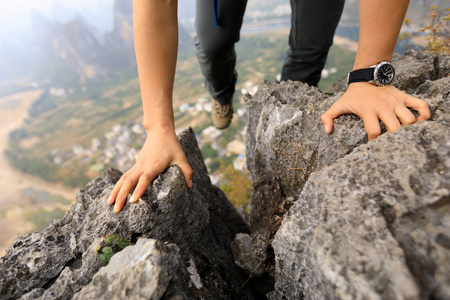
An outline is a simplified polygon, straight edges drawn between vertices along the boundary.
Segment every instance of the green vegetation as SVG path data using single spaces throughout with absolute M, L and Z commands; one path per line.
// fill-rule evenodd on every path
M 38 176 L 45 180 L 50 181 L 55 181 L 56 174 L 57 170 L 57 166 L 45 161 L 38 157 L 28 156 L 22 151 L 6 150 L 5 153 L 7 157 L 15 168 L 32 175 Z M 12 149 L 17 149 L 17 146 Z
M 132 243 L 126 240 L 119 237 L 119 235 L 114 234 L 110 234 L 103 237 L 104 238 L 99 246 L 97 247 L 96 252 L 99 256 L 102 262 L 106 263 L 107 264 L 115 253 L 119 252 L 125 248 L 130 245 L 132 245 Z
M 33 202 L 38 203 L 60 203 L 64 205 L 70 205 L 72 201 L 70 201 L 65 198 L 61 196 L 52 194 L 45 191 L 40 190 L 36 190 L 32 187 L 30 187 L 25 189 L 22 193 L 23 196 L 30 198 Z
M 325 69 L 329 70 L 333 68 L 337 68 L 337 73 L 331 74 L 326 78 L 321 79 L 318 86 L 320 90 L 324 92 L 328 92 L 333 83 L 340 78 L 346 76 L 348 72 L 352 70 L 354 60 L 356 56 L 356 52 L 353 52 L 336 45 L 333 45 L 330 50 L 325 67 Z
M 218 153 L 217 150 L 213 149 L 211 145 L 211 143 L 206 143 L 201 149 L 202 155 L 204 159 L 209 158 L 213 159 L 218 157 Z
M 39 209 L 38 211 L 34 211 L 27 213 L 26 220 L 27 220 L 32 223 L 34 227 L 34 231 L 41 231 L 43 230 L 55 220 L 60 219 L 64 216 L 65 213 L 66 212 L 58 208 L 57 208 L 51 211 L 47 211 L 43 209 Z
M 98 176 L 99 170 L 91 168 L 96 162 L 93 158 L 79 157 L 75 159 L 66 160 L 60 165 L 55 164 L 50 152 L 55 149 L 63 153 L 71 153 L 73 146 L 77 144 L 87 148 L 93 138 L 100 138 L 115 125 L 142 118 L 142 113 L 139 84 L 135 72 L 128 72 L 119 78 L 106 80 L 102 82 L 86 82 L 85 89 L 76 84 L 69 93 L 70 85 L 66 86 L 67 96 L 58 98 L 47 91 L 33 105 L 23 127 L 11 133 L 7 155 L 13 165 L 20 170 L 53 182 L 59 182 L 72 187 L 82 187 L 92 178 Z M 239 74 L 237 90 L 247 81 L 257 84 L 264 79 L 274 81 L 281 68 L 287 48 L 287 32 L 273 32 L 269 33 L 246 35 L 242 36 L 236 50 L 238 55 L 237 69 Z M 174 92 L 174 104 L 176 108 L 185 103 L 196 103 L 199 98 L 207 96 L 193 46 L 179 54 Z M 336 67 L 339 71 L 320 83 L 321 90 L 325 90 L 336 77 L 342 76 L 350 69 L 354 53 L 339 47 L 332 47 L 326 68 Z M 177 128 L 192 126 L 195 132 L 199 133 L 211 124 L 210 113 L 200 112 L 194 116 L 186 112 L 182 113 L 176 109 L 175 119 Z M 245 125 L 243 119 L 236 119 L 228 129 L 223 131 L 224 135 L 219 142 L 224 146 L 236 138 Z M 226 166 L 232 162 L 233 156 L 218 158 L 216 152 L 205 146 L 202 153 L 213 160 L 209 167 L 211 172 L 219 169 L 222 158 Z M 235 110 L 240 106 L 239 97 L 241 93 L 237 92 L 234 98 Z M 71 74 L 67 74 L 69 81 L 62 78 L 61 82 L 70 82 Z M 133 144 L 134 148 L 139 149 L 141 145 Z M 104 168 L 115 167 L 105 164 Z
M 245 82 L 249 80 L 257 83 L 263 80 L 274 81 L 278 73 L 280 73 L 281 69 L 288 46 L 287 33 L 280 34 L 268 33 L 262 33 L 264 34 L 242 36 L 240 42 L 236 45 L 237 59 L 237 68 L 239 75 L 239 79 L 241 82 Z
M 222 162 L 218 171 L 220 177 L 222 182 L 219 187 L 225 193 L 227 197 L 232 203 L 236 207 L 244 206 L 245 208 L 250 203 L 252 187 L 252 182 L 250 173 L 245 168 L 245 171 L 241 171 L 234 169 L 233 165 L 226 165 Z

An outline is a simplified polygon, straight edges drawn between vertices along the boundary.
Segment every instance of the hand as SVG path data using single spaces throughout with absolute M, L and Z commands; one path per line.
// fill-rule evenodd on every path
M 147 138 L 134 166 L 125 173 L 121 177 L 114 187 L 107 201 L 110 205 L 115 202 L 114 212 L 117 213 L 123 208 L 127 196 L 136 185 L 136 189 L 130 199 L 130 203 L 137 202 L 139 198 L 143 195 L 147 187 L 156 176 L 161 173 L 169 166 L 177 165 L 181 170 L 185 178 L 187 187 L 192 188 L 192 170 L 187 161 L 184 153 L 173 129 L 163 128 L 159 128 L 148 131 Z
M 379 119 L 385 124 L 388 131 L 393 132 L 397 130 L 403 125 L 412 124 L 419 120 L 426 120 L 430 118 L 430 111 L 426 102 L 417 98 L 410 96 L 392 86 L 379 87 L 369 83 L 362 82 L 350 84 L 348 89 L 341 98 L 340 98 L 321 116 L 321 120 L 328 135 L 332 132 L 333 124 L 333 120 L 342 114 L 353 113 L 357 115 L 363 120 L 369 141 L 378 137 L 381 133 Z M 419 112 L 419 117 L 416 119 L 407 106 Z

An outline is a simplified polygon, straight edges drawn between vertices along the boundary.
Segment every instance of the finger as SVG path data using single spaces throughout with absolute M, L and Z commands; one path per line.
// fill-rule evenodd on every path
M 145 173 L 140 176 L 140 177 L 137 185 L 135 190 L 134 190 L 133 194 L 130 199 L 130 203 L 134 203 L 138 201 L 140 197 L 142 197 L 151 181 L 154 179 L 155 175 Z
M 137 175 L 133 174 L 129 175 L 131 176 L 126 177 L 123 183 L 122 187 L 121 187 L 116 199 L 114 208 L 114 212 L 117 213 L 122 209 L 125 203 L 126 199 L 128 195 L 132 189 L 136 184 L 138 180 L 135 176 Z
M 334 103 L 330 108 L 329 110 L 324 113 L 321 117 L 322 124 L 324 125 L 324 128 L 327 134 L 329 134 L 332 132 L 333 124 L 333 120 L 339 116 L 343 114 L 351 112 L 341 105 Z
M 383 110 L 379 112 L 379 119 L 386 125 L 386 129 L 390 132 L 393 132 L 401 128 L 401 125 L 397 117 L 393 111 L 391 110 Z
M 184 176 L 186 182 L 186 186 L 189 188 L 192 188 L 192 181 L 193 171 L 186 159 L 185 159 L 181 162 L 177 163 L 177 165 L 181 170 Z
M 415 117 L 409 109 L 403 105 L 397 105 L 394 110 L 397 117 L 400 121 L 402 125 L 408 125 L 412 124 L 416 122 L 416 118 Z
M 119 192 L 121 188 L 126 177 L 131 173 L 131 168 L 130 170 L 123 174 L 120 178 L 116 183 L 107 200 L 107 204 L 111 205 L 112 204 L 114 203 Z
M 406 106 L 412 108 L 417 111 L 418 111 L 419 115 L 420 116 L 416 119 L 419 120 L 427 120 L 429 119 L 431 115 L 429 107 L 427 103 L 423 100 L 413 97 L 409 95 L 406 95 L 405 100 L 404 102 Z
M 370 116 L 365 116 L 364 120 L 363 118 L 364 126 L 368 136 L 368 140 L 370 141 L 376 138 L 381 134 L 381 130 L 378 117 L 375 115 L 368 115 Z

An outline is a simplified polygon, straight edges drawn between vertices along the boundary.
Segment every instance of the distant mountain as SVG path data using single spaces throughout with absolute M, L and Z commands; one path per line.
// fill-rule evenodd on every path
M 89 80 L 98 80 L 117 77 L 127 74 L 136 74 L 136 67 L 133 39 L 132 20 L 132 3 L 128 0 L 115 0 L 114 9 L 114 26 L 112 31 L 102 34 L 95 28 L 87 23 L 80 15 L 73 20 L 65 23 L 47 21 L 42 15 L 35 12 L 33 16 L 33 29 L 31 34 L 21 37 L 16 40 L 11 40 L 0 45 L 0 57 L 5 58 L 0 61 L 0 79 L 22 78 L 26 77 L 38 81 L 49 79 L 56 85 L 65 86 L 73 86 L 77 84 L 83 84 Z M 180 30 L 180 45 L 187 44 L 192 40 L 185 30 Z

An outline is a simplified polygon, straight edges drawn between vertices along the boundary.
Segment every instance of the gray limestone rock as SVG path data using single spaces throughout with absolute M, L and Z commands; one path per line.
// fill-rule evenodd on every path
M 254 96 L 247 96 L 246 103 L 249 114 L 249 121 L 247 137 L 247 163 L 253 179 L 253 192 L 250 208 L 250 223 L 253 241 L 253 249 L 258 258 L 270 257 L 272 252 L 271 243 L 286 213 L 297 199 L 310 175 L 334 163 L 340 158 L 347 156 L 360 146 L 367 143 L 367 136 L 360 118 L 351 114 L 341 116 L 334 121 L 333 133 L 329 136 L 325 133 L 320 117 L 344 92 L 344 87 L 337 84 L 334 95 L 324 95 L 317 89 L 300 82 L 289 82 L 273 83 L 263 82 Z M 398 80 L 396 84 L 401 89 L 414 92 L 428 103 L 432 114 L 432 120 L 437 120 L 445 117 L 449 110 L 450 80 L 448 76 L 448 56 L 437 56 L 412 51 L 403 56 L 395 56 Z M 273 274 L 273 261 L 267 263 L 266 268 Z M 383 133 L 387 130 L 382 123 Z
M 262 267 L 260 262 L 255 256 L 252 251 L 252 239 L 250 235 L 244 233 L 240 233 L 236 235 L 236 236 L 231 245 L 231 249 L 236 263 L 238 266 L 247 271 L 247 273 L 255 277 L 259 277 L 265 273 L 264 267 Z
M 85 188 L 77 193 L 76 202 L 61 220 L 57 221 L 42 232 L 38 232 L 19 237 L 0 261 L 0 299 L 14 299 L 31 292 L 27 297 L 33 299 L 52 299 L 53 290 L 67 299 L 91 281 L 99 267 L 98 262 L 92 255 L 92 249 L 98 246 L 98 239 L 106 234 L 117 234 L 122 238 L 134 242 L 139 238 L 150 238 L 175 244 L 180 248 L 180 262 L 176 278 L 172 278 L 171 287 L 161 299 L 169 299 L 171 295 L 186 295 L 191 298 L 229 299 L 235 297 L 251 299 L 248 289 L 241 287 L 247 276 L 234 262 L 231 252 L 230 245 L 235 235 L 240 232 L 249 233 L 247 225 L 226 198 L 222 191 L 211 184 L 193 130 L 187 130 L 179 135 L 180 143 L 194 172 L 192 190 L 186 187 L 184 178 L 178 167 L 170 167 L 153 181 L 142 198 L 137 203 L 131 204 L 127 202 L 123 210 L 116 215 L 113 211 L 113 207 L 106 204 L 106 200 L 115 183 L 122 174 L 116 170 L 111 170 L 87 184 Z M 201 287 L 193 284 L 188 268 L 193 265 L 202 283 Z M 83 271 L 89 269 L 81 280 L 77 270 Z
M 289 211 L 274 239 L 273 246 L 276 257 L 276 278 L 275 291 L 270 294 L 271 299 L 447 299 L 450 294 L 450 187 L 450 114 L 436 122 L 420 122 L 411 126 L 406 126 L 394 133 L 387 133 L 365 145 L 361 146 L 345 157 L 311 175 L 302 192 Z
M 108 265 L 100 269 L 94 276 L 91 282 L 73 297 L 74 300 L 97 299 L 101 298 L 108 299 L 150 299 L 154 300 L 161 299 L 168 288 L 173 278 L 176 277 L 178 265 L 180 261 L 179 250 L 177 246 L 173 244 L 166 245 L 156 240 L 150 239 L 139 239 L 135 245 L 126 247 L 124 250 L 114 255 Z M 181 299 L 187 299 L 186 295 L 175 295 Z
M 56 280 L 48 289 L 40 288 L 35 289 L 19 298 L 21 299 L 66 299 L 70 299 L 75 292 L 79 291 L 84 286 L 89 283 L 93 276 L 103 265 L 96 251 L 97 246 L 101 243 L 101 238 L 96 238 L 88 249 L 82 254 L 81 259 L 77 258 L 70 261 L 56 279 Z
M 288 210 L 310 175 L 314 171 L 330 164 L 338 158 L 347 154 L 355 147 L 363 143 L 367 140 L 362 122 L 356 116 L 347 115 L 335 121 L 334 135 L 327 136 L 319 117 L 336 99 L 324 95 L 317 89 L 298 82 L 282 82 L 278 84 L 263 82 L 255 96 L 246 100 L 249 113 L 249 121 L 247 137 L 247 164 L 253 179 L 253 192 L 250 211 L 250 222 L 255 252 L 261 260 L 270 252 L 270 243 L 280 225 L 284 215 Z

